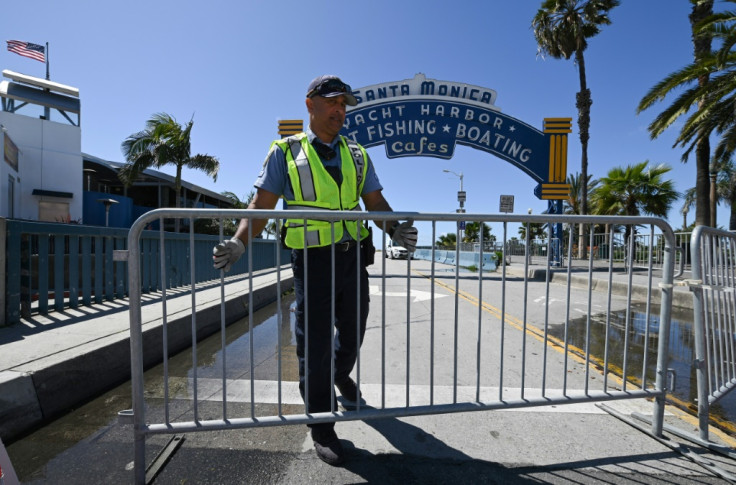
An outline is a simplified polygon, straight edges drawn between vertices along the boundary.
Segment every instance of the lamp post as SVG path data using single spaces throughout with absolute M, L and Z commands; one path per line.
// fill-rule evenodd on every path
M 458 173 L 450 170 L 444 169 L 443 172 L 452 174 L 456 176 L 460 179 L 460 189 L 458 195 L 459 208 L 456 213 L 465 213 L 464 204 L 466 197 L 466 193 L 463 188 L 463 176 L 462 172 Z M 462 240 L 462 236 L 464 228 L 464 221 L 460 221 L 458 224 L 459 230 L 459 238 L 460 240 L 456 242 L 459 244 Z
M 117 204 L 120 202 L 118 201 L 110 198 L 106 199 L 102 198 L 104 199 L 97 199 L 97 202 L 102 203 L 105 207 L 105 227 L 109 227 L 109 214 L 110 208 L 113 204 Z
M 683 231 L 687 231 L 687 215 L 689 211 L 689 209 L 687 205 L 686 205 L 682 207 L 683 221 Z
M 709 166 L 710 170 L 710 223 L 711 227 L 716 227 L 717 215 L 717 192 L 716 188 L 717 176 L 718 172 L 717 167 L 715 163 L 711 162 Z

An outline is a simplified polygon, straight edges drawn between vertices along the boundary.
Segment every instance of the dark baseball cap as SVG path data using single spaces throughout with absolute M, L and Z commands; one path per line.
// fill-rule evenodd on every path
M 314 96 L 330 97 L 341 96 L 345 96 L 348 105 L 355 106 L 358 104 L 356 99 L 352 93 L 351 87 L 340 80 L 340 78 L 334 75 L 323 75 L 314 79 L 309 85 L 307 92 L 307 97 L 310 98 Z

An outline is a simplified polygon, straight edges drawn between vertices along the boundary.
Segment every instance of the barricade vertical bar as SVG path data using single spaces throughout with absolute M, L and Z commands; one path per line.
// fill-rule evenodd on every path
M 194 421 L 199 423 L 198 400 L 198 369 L 197 346 L 196 290 L 194 274 L 194 245 L 193 218 L 189 218 L 189 228 L 190 262 L 191 272 L 190 276 L 191 294 L 192 314 L 191 318 L 192 358 L 192 380 Z
M 722 368 L 722 374 L 719 382 L 720 386 L 729 381 L 730 377 L 730 347 L 726 341 L 726 339 L 720 338 L 721 348 L 721 356 L 720 360 Z M 721 251 L 722 245 L 721 238 L 715 236 L 714 240 L 714 282 L 717 288 L 723 286 L 721 260 Z M 725 320 L 723 300 L 721 291 L 713 291 L 715 301 L 716 315 L 720 335 L 728 335 Z
M 476 353 L 476 402 L 480 402 L 480 387 L 481 365 L 482 318 L 483 306 L 482 304 L 483 300 L 483 249 L 484 243 L 483 236 L 484 222 L 479 221 L 479 241 L 480 243 L 478 273 L 479 271 L 478 286 L 478 299 L 479 303 L 478 308 L 477 346 Z
M 436 231 L 436 221 L 432 221 L 432 235 L 431 264 L 430 279 L 431 283 L 430 312 L 430 405 L 434 405 L 434 367 L 435 345 L 435 251 Z
M 606 323 L 605 328 L 604 361 L 604 383 L 603 388 L 606 392 L 608 389 L 609 361 L 610 339 L 611 317 L 612 295 L 613 267 L 613 262 L 614 258 L 613 251 L 613 232 L 612 228 L 608 230 L 608 243 L 609 255 L 608 278 L 607 300 Z
M 253 294 L 253 280 L 252 276 L 253 268 L 253 219 L 250 217 L 248 225 L 248 249 L 247 247 L 248 259 L 249 289 L 248 306 L 249 330 L 250 376 L 250 402 L 251 418 L 255 420 L 255 396 L 254 383 L 255 379 L 254 360 L 254 334 L 253 329 L 254 325 Z
M 169 382 L 168 362 L 169 358 L 168 349 L 168 335 L 167 312 L 167 289 L 166 278 L 162 276 L 161 283 L 162 320 L 163 342 L 164 397 L 165 411 L 165 423 L 170 423 Z M 166 254 L 164 232 L 164 221 L 161 217 L 159 220 L 159 234 L 161 275 L 165 275 L 166 269 L 165 260 Z
M 623 388 L 624 392 L 627 388 L 628 382 L 628 360 L 629 338 L 629 334 L 631 326 L 631 305 L 633 282 L 633 260 L 632 258 L 628 271 L 627 299 L 625 325 L 623 359 L 622 368 Z M 634 229 L 632 226 L 632 233 L 629 240 L 630 254 L 632 254 L 635 247 L 635 236 Z
M 641 389 L 646 389 L 647 385 L 648 352 L 649 348 L 650 323 L 652 292 L 653 270 L 654 232 L 654 225 L 650 225 L 649 251 L 648 266 L 648 275 L 647 296 L 645 318 L 645 325 L 643 351 L 643 357 L 641 385 Z
M 590 224 L 589 233 L 589 251 L 587 251 L 588 257 L 588 291 L 586 317 L 585 357 L 585 380 L 584 387 L 586 396 L 589 392 L 590 371 L 591 335 L 591 329 L 592 323 L 591 319 L 592 307 L 592 297 L 593 285 L 592 281 L 593 269 L 593 254 L 594 232 L 594 224 Z
M 386 353 L 386 298 L 385 294 L 386 284 L 386 236 L 386 220 L 382 220 L 382 256 L 381 297 L 381 408 L 385 409 L 385 389 L 386 377 L 385 373 Z
M 541 384 L 542 396 L 546 397 L 547 362 L 548 354 L 549 303 L 550 297 L 551 269 L 549 258 L 552 253 L 551 240 L 552 242 L 552 225 L 548 223 L 548 232 L 546 256 L 545 289 L 545 301 L 543 339 L 544 345 L 543 349 L 542 370 L 542 379 Z
M 331 412 L 335 412 L 335 389 L 334 385 L 335 367 L 335 360 L 336 356 L 335 349 L 335 324 L 336 320 L 335 297 L 335 279 L 336 269 L 335 246 L 335 231 L 334 222 L 330 224 L 331 234 L 331 242 L 330 246 L 331 260 L 331 268 L 330 279 L 331 283 L 330 314 L 330 375 L 330 408 Z M 305 279 L 308 277 L 305 274 Z M 305 245 L 306 247 L 306 238 Z
M 712 332 L 714 328 L 712 321 L 712 307 L 710 299 L 710 290 L 703 288 L 703 299 L 704 309 L 703 313 L 704 323 L 703 322 L 705 340 L 707 347 L 707 357 L 705 361 L 707 368 L 706 374 L 708 377 L 707 382 L 708 384 L 707 393 L 712 394 L 717 387 L 717 355 L 716 340 Z M 712 243 L 712 239 L 710 235 L 704 235 L 701 249 L 703 261 L 702 266 L 702 282 L 707 285 L 710 281 L 710 270 L 712 261 L 710 256 L 711 252 L 710 248 Z
M 411 322 L 410 318 L 411 312 L 410 313 L 411 305 L 411 275 L 410 271 L 411 267 L 411 255 L 407 250 L 407 273 L 406 277 L 407 281 L 406 317 L 407 360 L 406 361 L 406 407 L 409 407 L 410 403 L 410 382 L 411 346 Z
M 307 218 L 302 219 L 303 233 L 303 238 L 304 244 L 302 249 L 303 265 L 303 300 L 304 310 L 303 314 L 304 324 L 304 393 L 305 413 L 308 414 L 310 413 L 308 396 L 310 391 L 310 381 L 308 372 L 310 359 L 309 346 L 309 280 L 307 276 L 309 273 L 308 263 L 307 224 Z
M 652 433 L 658 437 L 662 437 L 666 392 L 666 384 L 667 370 L 669 366 L 669 343 L 673 290 L 674 260 L 674 234 L 669 226 L 661 227 L 665 243 L 662 276 L 662 281 L 660 313 L 660 323 L 658 339 L 658 350 L 657 373 L 655 389 L 660 393 L 655 399 L 655 403 L 652 424 Z
M 382 242 L 382 252 L 381 256 L 382 261 L 381 290 L 381 408 L 385 409 L 385 378 L 386 346 L 386 337 L 385 333 L 386 329 L 386 296 L 385 298 L 386 281 L 385 277 L 386 273 L 386 220 L 382 220 L 382 229 L 383 233 L 381 238 Z
M 357 221 L 358 230 L 357 234 L 358 240 L 355 246 L 358 253 L 356 259 L 357 272 L 358 284 L 357 282 L 356 298 L 358 302 L 356 315 L 357 319 L 357 329 L 356 344 L 358 348 L 358 355 L 356 363 L 356 384 L 358 391 L 357 393 L 360 397 L 360 376 L 361 378 L 360 368 L 361 358 L 360 349 L 362 342 L 360 338 L 360 330 L 362 319 L 360 318 L 361 312 L 361 302 L 362 288 L 360 287 L 361 281 L 361 276 L 363 268 L 363 240 L 359 238 L 363 227 L 363 221 Z M 360 412 L 360 398 L 356 402 L 356 410 Z M 369 232 L 367 237 L 373 237 L 373 235 Z M 367 287 L 365 291 L 369 291 Z M 333 390 L 336 386 L 332 386 Z
M 571 289 L 572 249 L 572 242 L 574 239 L 574 225 L 570 224 L 568 229 L 569 233 L 568 240 L 568 256 L 566 291 L 566 311 L 564 331 L 563 380 L 563 395 L 567 397 L 568 363 L 569 365 L 569 335 L 570 317 L 571 295 Z
M 526 378 L 526 367 L 527 327 L 527 316 L 529 265 L 531 258 L 530 244 L 531 222 L 530 220 L 527 224 L 525 242 L 524 284 L 523 295 L 523 328 L 522 335 L 521 388 L 521 399 L 525 399 L 525 392 L 526 388 L 525 384 Z
M 228 415 L 227 410 L 227 360 L 227 354 L 226 350 L 227 344 L 226 335 L 225 288 L 225 273 L 224 268 L 219 269 L 220 289 L 220 322 L 221 344 L 222 366 L 222 419 L 226 420 Z M 219 218 L 219 241 L 224 241 L 224 234 L 223 219 Z
M 507 232 L 507 222 L 503 221 L 503 237 L 502 270 L 501 318 L 500 325 L 499 352 L 499 401 L 503 400 L 503 389 L 504 361 L 505 327 L 505 323 L 506 291 L 506 272 L 507 268 L 506 262 Z
M 356 376 L 357 396 L 361 396 L 360 388 L 361 384 L 361 334 L 360 330 L 362 321 L 361 316 L 361 277 L 363 266 L 363 260 L 362 241 L 360 237 L 363 228 L 362 221 L 360 219 L 357 223 L 357 234 L 356 249 L 357 253 L 356 258 L 356 276 L 357 280 L 356 289 L 356 299 L 357 303 L 356 308 L 356 345 L 357 349 L 356 372 Z M 357 399 L 356 404 L 356 410 L 360 412 L 361 403 L 361 399 Z M 334 393 L 334 384 L 332 387 Z M 371 237 L 370 232 L 368 237 Z
M 129 307 L 130 329 L 131 375 L 131 386 L 133 407 L 134 429 L 134 479 L 136 484 L 141 485 L 145 484 L 145 434 L 144 429 L 146 424 L 145 413 L 143 374 L 141 302 L 141 289 L 139 272 L 140 256 L 138 241 L 140 230 L 138 225 L 134 223 L 129 233 L 128 239 L 129 253 L 128 260 L 130 284 L 130 303 Z
M 282 368 L 282 342 L 283 334 L 282 326 L 283 322 L 282 301 L 281 278 L 281 240 L 279 236 L 281 233 L 281 222 L 278 218 L 276 221 L 276 242 L 275 246 L 276 250 L 275 261 L 276 261 L 277 293 L 277 337 L 278 341 L 277 350 L 277 375 L 278 382 L 277 386 L 278 398 L 278 415 L 283 416 L 282 403 L 282 379 L 283 375 Z
M 456 227 L 455 262 L 454 260 L 455 269 L 454 315 L 453 356 L 453 367 L 454 371 L 453 378 L 453 404 L 457 402 L 458 368 L 458 343 L 459 311 L 459 295 L 460 291 L 459 284 L 459 251 L 461 240 L 459 234 L 459 223 Z

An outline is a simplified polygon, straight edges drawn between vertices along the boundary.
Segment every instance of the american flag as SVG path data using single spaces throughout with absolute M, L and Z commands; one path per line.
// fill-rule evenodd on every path
M 15 40 L 7 40 L 7 47 L 8 51 L 43 62 L 45 62 L 45 48 L 41 45 Z

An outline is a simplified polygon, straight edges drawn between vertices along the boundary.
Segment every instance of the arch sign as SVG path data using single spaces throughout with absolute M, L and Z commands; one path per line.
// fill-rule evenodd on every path
M 352 90 L 359 104 L 348 108 L 342 134 L 368 148 L 383 144 L 388 158 L 421 156 L 451 159 L 457 144 L 468 146 L 485 152 L 507 161 L 527 174 L 538 183 L 534 191 L 536 197 L 548 201 L 548 213 L 562 213 L 562 200 L 568 198 L 570 188 L 567 182 L 567 138 L 572 126 L 572 118 L 544 118 L 542 131 L 503 113 L 495 104 L 497 95 L 494 90 L 468 84 L 430 79 L 420 73 L 413 78 L 401 81 L 383 83 Z M 553 230 L 559 238 L 562 227 Z

